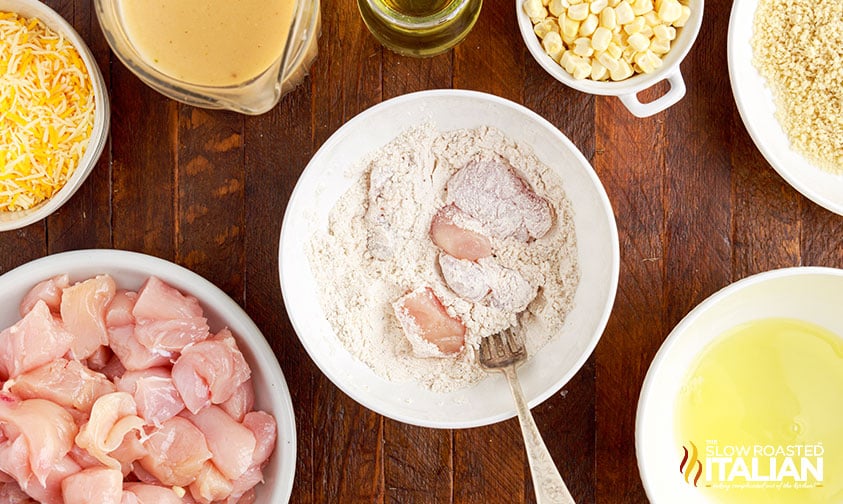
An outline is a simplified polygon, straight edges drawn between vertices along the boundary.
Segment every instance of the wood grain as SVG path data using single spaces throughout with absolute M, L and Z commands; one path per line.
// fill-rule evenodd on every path
M 635 504 L 648 502 L 635 463 L 634 430 L 638 393 L 652 358 L 674 325 L 698 303 L 729 282 L 766 270 L 801 265 L 843 268 L 843 218 L 808 201 L 777 175 L 754 146 L 736 110 L 729 85 L 725 49 L 731 1 L 707 0 L 702 31 L 681 67 L 688 94 L 669 110 L 647 119 L 633 118 L 616 98 L 591 96 L 565 87 L 542 70 L 523 45 L 511 2 L 485 2 L 475 28 L 458 48 L 429 59 L 410 59 L 387 51 L 366 31 L 354 1 L 324 0 L 319 53 L 307 79 L 268 113 L 254 117 L 190 107 L 167 99 L 143 84 L 112 54 L 99 28 L 91 0 L 48 0 L 67 19 L 90 45 L 108 86 L 112 110 L 110 140 L 94 171 L 76 195 L 52 217 L 22 229 L 0 234 L 0 273 L 53 252 L 89 248 L 130 249 L 169 259 L 193 269 L 223 289 L 245 309 L 265 335 L 284 372 L 295 409 L 297 432 L 296 478 L 290 502 L 298 504 L 342 503 L 504 504 L 536 502 L 517 420 L 472 429 L 440 430 L 411 426 L 377 415 L 345 395 L 318 370 L 302 346 L 286 314 L 279 285 L 278 244 L 284 210 L 297 181 L 313 153 L 343 124 L 370 106 L 406 93 L 437 88 L 473 89 L 493 93 L 531 108 L 563 132 L 590 159 L 608 194 L 617 221 L 621 251 L 620 280 L 612 316 L 593 355 L 567 384 L 532 411 L 551 453 L 578 504 Z M 640 95 L 645 101 L 659 96 L 667 87 L 664 83 Z

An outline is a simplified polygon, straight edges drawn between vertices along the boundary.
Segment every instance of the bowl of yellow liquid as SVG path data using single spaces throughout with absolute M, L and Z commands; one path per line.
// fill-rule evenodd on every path
M 653 360 L 640 394 L 636 426 L 636 451 L 642 480 L 650 501 L 656 504 L 767 503 L 830 504 L 843 503 L 843 309 L 843 270 L 818 267 L 797 267 L 770 271 L 746 278 L 718 291 L 689 313 L 672 331 Z
M 317 41 L 321 21 L 319 0 L 244 0 L 237 2 L 222 0 L 95 0 L 96 12 L 107 41 L 118 58 L 140 79 L 164 95 L 187 104 L 214 109 L 224 108 L 251 115 L 261 114 L 273 108 L 280 98 L 303 80 L 317 53 Z

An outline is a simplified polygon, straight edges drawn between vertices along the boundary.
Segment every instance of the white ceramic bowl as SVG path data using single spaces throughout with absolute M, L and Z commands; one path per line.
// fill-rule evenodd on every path
M 752 62 L 753 52 L 751 40 L 753 32 L 754 15 L 758 5 L 758 0 L 736 0 L 732 6 L 727 43 L 728 63 L 731 86 L 741 118 L 755 144 L 769 163 L 792 187 L 817 204 L 837 214 L 843 215 L 843 175 L 834 175 L 815 166 L 802 155 L 791 148 L 791 143 L 775 115 L 776 106 L 770 89 Z
M 274 452 L 264 471 L 265 483 L 257 487 L 257 504 L 276 504 L 288 502 L 292 490 L 296 460 L 296 431 L 292 403 L 284 377 L 272 350 L 257 327 L 239 305 L 218 288 L 200 276 L 176 264 L 144 254 L 117 250 L 82 250 L 51 255 L 25 264 L 0 276 L 0 327 L 8 327 L 20 319 L 18 309 L 21 299 L 35 283 L 58 274 L 69 273 L 72 282 L 82 280 L 98 274 L 106 273 L 112 276 L 120 288 L 138 289 L 149 275 L 154 275 L 183 292 L 194 296 L 199 300 L 213 332 L 228 326 L 235 336 L 239 347 L 250 365 L 256 393 L 255 407 L 273 414 L 276 418 L 278 434 Z
M 635 117 L 647 117 L 659 113 L 677 102 L 685 95 L 686 87 L 680 71 L 680 65 L 695 41 L 702 23 L 704 4 L 704 0 L 689 0 L 691 15 L 685 26 L 677 30 L 677 37 L 672 43 L 671 50 L 664 56 L 662 68 L 652 74 L 638 74 L 621 81 L 594 81 L 590 79 L 576 79 L 544 52 L 540 40 L 533 30 L 533 25 L 523 8 L 524 0 L 514 0 L 520 32 L 530 52 L 542 68 L 557 80 L 567 86 L 585 93 L 600 95 L 617 96 Z M 664 95 L 650 102 L 642 103 L 636 95 L 663 80 L 668 81 L 670 88 Z
M 800 319 L 823 327 L 836 334 L 843 335 L 843 319 L 840 315 L 840 308 L 843 304 L 843 270 L 819 267 L 796 267 L 776 270 L 754 275 L 732 284 L 715 293 L 691 311 L 671 332 L 654 358 L 643 385 L 639 401 L 636 424 L 636 450 L 640 472 L 647 495 L 653 504 L 703 504 L 708 502 L 694 486 L 686 483 L 679 470 L 682 452 L 675 424 L 675 403 L 688 371 L 704 349 L 716 338 L 737 325 L 754 320 L 775 317 Z
M 90 76 L 95 99 L 95 118 L 90 140 L 78 165 L 63 187 L 49 199 L 30 209 L 14 212 L 0 212 L 0 232 L 20 228 L 41 220 L 54 212 L 72 197 L 88 176 L 99 158 L 108 138 L 110 119 L 110 112 L 107 89 L 95 59 L 83 40 L 67 21 L 45 4 L 36 0 L 0 0 L 0 11 L 15 12 L 25 17 L 36 17 L 43 21 L 45 25 L 63 34 L 76 48 L 86 67 Z
M 416 383 L 398 383 L 386 381 L 350 354 L 336 336 L 320 305 L 315 281 L 305 251 L 306 244 L 318 230 L 327 230 L 327 213 L 357 178 L 349 169 L 365 155 L 383 146 L 408 127 L 429 122 L 442 131 L 487 125 L 498 129 L 520 144 L 528 144 L 541 161 L 558 172 L 573 208 L 581 276 L 572 311 L 567 317 L 563 331 L 519 369 L 519 377 L 530 406 L 535 406 L 560 389 L 577 371 L 589 356 L 602 333 L 610 313 L 616 291 L 619 265 L 618 237 L 611 207 L 603 188 L 588 162 L 572 143 L 551 124 L 527 108 L 496 96 L 471 91 L 433 90 L 404 95 L 372 107 L 346 123 L 315 154 L 301 176 L 290 199 L 283 222 L 279 249 L 280 277 L 284 300 L 293 326 L 310 356 L 333 383 L 362 405 L 393 419 L 417 425 L 442 428 L 460 428 L 490 424 L 513 416 L 515 412 L 507 384 L 500 373 L 489 375 L 473 387 L 448 393 L 435 393 Z

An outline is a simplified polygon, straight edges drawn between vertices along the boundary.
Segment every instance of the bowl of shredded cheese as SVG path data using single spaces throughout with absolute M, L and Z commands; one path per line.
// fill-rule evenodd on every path
M 78 33 L 57 13 L 37 0 L 0 0 L 0 231 L 17 229 L 41 220 L 55 211 L 71 197 L 89 175 L 104 148 L 109 128 L 109 105 L 104 81 L 92 54 Z

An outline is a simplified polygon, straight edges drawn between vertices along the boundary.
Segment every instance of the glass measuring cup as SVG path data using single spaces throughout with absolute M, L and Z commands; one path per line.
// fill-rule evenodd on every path
M 164 70 L 157 64 L 158 60 L 149 56 L 138 42 L 138 38 L 132 36 L 132 29 L 126 21 L 124 0 L 94 0 L 95 8 L 101 27 L 112 50 L 123 63 L 145 83 L 165 96 L 187 104 L 210 109 L 229 109 L 243 114 L 256 115 L 272 109 L 282 96 L 301 83 L 317 53 L 317 44 L 321 20 L 319 0 L 288 0 L 294 3 L 290 27 L 280 26 L 281 30 L 289 28 L 283 50 L 265 69 L 240 81 L 233 80 L 215 82 L 174 76 L 172 69 Z

